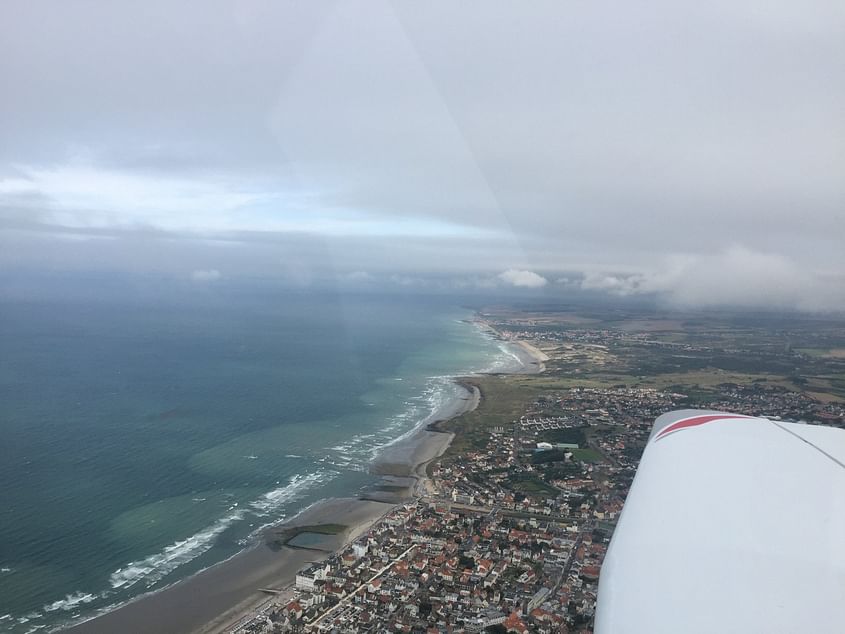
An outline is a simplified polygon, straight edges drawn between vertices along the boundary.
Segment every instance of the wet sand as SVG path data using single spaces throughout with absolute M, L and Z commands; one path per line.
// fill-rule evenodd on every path
M 544 353 L 540 349 L 526 341 L 521 341 L 515 342 L 518 348 L 515 351 L 523 364 L 523 370 L 515 373 L 527 374 L 536 373 L 540 373 L 545 370 L 545 366 L 544 362 L 549 360 L 549 356 Z
M 285 547 L 275 550 L 268 547 L 265 540 L 225 561 L 161 591 L 147 595 L 103 615 L 66 630 L 72 634 L 111 634 L 117 632 L 168 634 L 217 634 L 227 631 L 245 616 L 277 597 L 263 593 L 262 588 L 290 591 L 297 571 L 309 562 L 324 559 L 361 535 L 397 504 L 423 491 L 428 483 L 425 471 L 427 464 L 444 453 L 454 434 L 430 431 L 423 425 L 387 449 L 373 466 L 373 473 L 382 475 L 381 487 L 391 490 L 379 491 L 377 485 L 364 499 L 348 498 L 332 498 L 318 502 L 291 519 L 267 530 L 267 536 L 280 528 L 320 524 L 342 524 L 348 527 L 345 532 L 326 542 L 326 551 Z M 445 405 L 436 414 L 438 420 L 450 418 L 476 407 L 480 401 L 476 389 Z
M 324 500 L 313 505 L 290 520 L 270 529 L 268 534 L 277 528 L 321 524 L 342 524 L 348 527 L 346 531 L 326 540 L 326 551 L 286 547 L 271 549 L 265 540 L 227 560 L 163 590 L 142 597 L 115 610 L 66 630 L 73 634 L 111 634 L 117 632 L 140 634 L 217 634 L 225 632 L 262 605 L 289 594 L 297 571 L 309 562 L 324 559 L 364 533 L 399 502 L 428 491 L 427 464 L 445 452 L 455 435 L 431 430 L 430 425 L 476 409 L 480 400 L 480 392 L 473 386 L 462 384 L 466 393 L 441 407 L 432 421 L 425 423 L 386 449 L 373 465 L 373 473 L 383 475 L 380 493 L 377 486 L 367 499 L 344 498 Z M 518 360 L 508 373 L 535 373 L 544 371 L 543 361 L 549 358 L 532 345 L 512 342 L 511 349 Z M 262 587 L 285 591 L 278 597 L 262 593 Z
M 463 388 L 463 395 L 447 403 L 437 411 L 430 421 L 425 421 L 409 434 L 384 449 L 372 466 L 372 473 L 383 475 L 405 477 L 417 479 L 425 476 L 425 468 L 429 462 L 443 454 L 453 438 L 453 434 L 430 430 L 430 426 L 435 423 L 454 418 L 466 412 L 474 410 L 479 405 L 480 395 L 476 387 L 458 382 Z
M 283 588 L 293 583 L 297 571 L 309 562 L 327 558 L 331 552 L 283 547 L 275 551 L 262 542 L 217 565 L 162 591 L 145 596 L 118 609 L 67 630 L 74 634 L 113 634 L 117 632 L 135 633 L 180 634 L 191 632 L 211 633 L 225 630 L 250 610 L 273 598 L 261 592 L 261 588 Z M 328 541 L 333 549 L 339 549 L 365 532 L 389 510 L 392 505 L 349 498 L 329 500 L 315 504 L 281 526 L 298 526 L 331 523 L 342 523 L 350 528 Z
M 475 323 L 492 334 L 496 338 L 507 344 L 516 361 L 515 365 L 498 372 L 495 374 L 531 374 L 542 373 L 545 369 L 544 363 L 551 358 L 537 347 L 527 341 L 507 339 L 495 328 L 489 323 L 483 320 L 476 320 Z

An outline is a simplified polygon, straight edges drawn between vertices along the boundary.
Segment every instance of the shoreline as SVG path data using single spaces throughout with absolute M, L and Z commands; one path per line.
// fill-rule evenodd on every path
M 481 398 L 480 390 L 457 377 L 453 380 L 465 392 L 445 404 L 409 433 L 384 449 L 371 466 L 371 472 L 379 476 L 382 484 L 358 498 L 330 498 L 316 502 L 293 517 L 267 528 L 258 542 L 231 557 L 170 586 L 137 598 L 110 611 L 62 630 L 74 634 L 107 634 L 118 631 L 156 632 L 160 634 L 221 634 L 231 630 L 266 606 L 291 596 L 296 573 L 308 563 L 324 559 L 346 547 L 365 533 L 390 511 L 403 503 L 432 491 L 426 468 L 447 450 L 454 437 L 453 433 L 438 430 L 436 425 L 478 408 Z M 347 529 L 327 539 L 325 549 L 315 550 L 284 546 L 274 549 L 269 546 L 269 535 L 281 529 L 315 524 L 343 524 Z M 533 374 L 544 371 L 544 355 L 532 346 L 522 346 L 520 342 L 502 340 L 520 365 L 494 374 Z M 262 594 L 262 589 L 279 590 L 278 594 Z
M 104 614 L 62 631 L 77 633 L 106 634 L 116 632 L 155 632 L 161 634 L 195 632 L 209 633 L 223 631 L 236 624 L 245 615 L 275 597 L 261 593 L 261 588 L 282 588 L 293 583 L 297 571 L 310 562 L 326 558 L 335 550 L 341 549 L 366 531 L 395 505 L 352 498 L 332 498 L 315 503 L 290 520 L 267 529 L 260 542 L 223 561 L 169 587 L 140 597 Z M 323 551 L 285 547 L 274 549 L 268 545 L 267 534 L 275 528 L 343 522 L 348 528 L 339 534 L 326 538 L 331 547 Z
M 538 368 L 535 373 L 541 373 L 546 370 L 545 362 L 549 361 L 550 357 L 540 349 L 525 340 L 519 340 L 514 342 L 532 359 L 531 363 L 536 365 Z
M 484 319 L 478 318 L 472 322 L 492 334 L 495 339 L 510 347 L 510 351 L 521 366 L 500 371 L 483 373 L 481 374 L 536 374 L 545 371 L 545 362 L 551 358 L 537 347 L 525 340 L 519 339 L 510 339 L 505 337 Z

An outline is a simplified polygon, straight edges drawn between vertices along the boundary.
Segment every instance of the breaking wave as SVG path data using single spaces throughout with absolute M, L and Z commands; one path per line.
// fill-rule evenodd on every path
M 72 610 L 81 605 L 89 603 L 99 598 L 99 596 L 88 593 L 77 592 L 72 594 L 67 595 L 65 599 L 59 600 L 47 605 L 42 609 L 46 612 L 52 612 L 60 610 Z
M 337 477 L 337 472 L 323 470 L 304 475 L 296 475 L 285 485 L 269 491 L 252 501 L 242 505 L 235 503 L 228 507 L 228 513 L 204 529 L 187 538 L 172 543 L 159 552 L 132 562 L 113 572 L 109 578 L 110 588 L 97 594 L 79 591 L 67 595 L 63 598 L 42 606 L 41 610 L 18 616 L 7 614 L 0 615 L 0 623 L 14 621 L 18 626 L 30 626 L 29 633 L 48 627 L 43 621 L 48 614 L 55 614 L 77 612 L 84 605 L 120 597 L 122 592 L 142 582 L 145 589 L 149 589 L 178 568 L 206 552 L 213 546 L 217 537 L 233 524 L 248 518 L 271 518 L 269 525 L 281 518 L 278 512 L 287 504 L 300 498 L 310 489 Z M 98 611 L 110 611 L 120 604 L 113 604 Z M 11 572 L 12 568 L 3 568 L 3 572 Z
M 523 362 L 508 343 L 501 341 L 477 324 L 473 324 L 477 333 L 490 344 L 489 352 L 472 367 L 453 374 L 433 376 L 428 377 L 420 394 L 405 401 L 405 409 L 387 420 L 385 425 L 374 432 L 355 435 L 344 442 L 330 448 L 331 453 L 322 458 L 320 462 L 340 468 L 364 471 L 368 470 L 372 462 L 391 447 L 405 442 L 424 426 L 438 419 L 453 416 L 462 405 L 457 401 L 465 395 L 464 389 L 457 386 L 454 380 L 458 377 L 488 373 L 511 372 L 524 367 Z
M 233 523 L 244 518 L 244 510 L 238 510 L 218 520 L 207 528 L 183 540 L 178 541 L 166 547 L 163 551 L 149 556 L 144 559 L 133 562 L 124 567 L 117 570 L 110 576 L 109 583 L 113 589 L 124 589 L 130 587 L 143 580 L 149 588 L 178 567 L 190 561 L 208 550 L 212 545 L 216 537 L 224 531 Z
M 323 471 L 319 471 L 305 476 L 295 476 L 288 485 L 273 490 L 263 495 L 258 499 L 250 503 L 249 507 L 260 517 L 264 517 L 280 508 L 287 503 L 296 500 L 307 490 L 317 485 L 322 484 L 334 478 L 336 474 Z
M 178 541 L 168 546 L 163 551 L 131 563 L 117 570 L 110 576 L 109 583 L 114 590 L 126 589 L 142 581 L 149 588 L 179 567 L 194 559 L 211 548 L 216 538 L 234 523 L 243 520 L 248 512 L 259 517 L 264 517 L 287 503 L 300 497 L 307 489 L 326 480 L 331 475 L 324 472 L 318 472 L 302 476 L 296 475 L 287 485 L 268 492 L 241 509 L 235 504 L 229 508 L 231 512 L 203 530 L 183 540 Z
M 115 570 L 108 578 L 108 586 L 97 594 L 78 591 L 43 606 L 40 611 L 22 615 L 0 614 L 0 631 L 8 624 L 15 623 L 31 628 L 42 628 L 60 614 L 63 619 L 77 619 L 80 611 L 91 610 L 108 611 L 129 597 L 151 590 L 180 567 L 208 552 L 223 533 L 238 522 L 254 522 L 257 527 L 251 535 L 267 525 L 283 518 L 286 508 L 308 492 L 338 477 L 341 470 L 367 472 L 374 460 L 391 445 L 403 442 L 428 422 L 451 415 L 465 391 L 454 383 L 455 377 L 486 372 L 505 372 L 522 363 L 508 345 L 477 328 L 489 344 L 476 359 L 476 366 L 449 375 L 405 377 L 393 384 L 389 390 L 401 390 L 407 396 L 396 403 L 398 412 L 381 420 L 378 425 L 335 444 L 317 458 L 316 472 L 295 476 L 286 484 L 270 490 L 256 498 L 229 505 L 222 517 L 189 537 L 171 543 L 158 552 L 130 562 Z M 284 457 L 291 459 L 311 459 L 300 454 L 292 453 Z M 243 460 L 257 460 L 256 454 L 244 452 Z M 11 572 L 5 566 L 0 572 Z

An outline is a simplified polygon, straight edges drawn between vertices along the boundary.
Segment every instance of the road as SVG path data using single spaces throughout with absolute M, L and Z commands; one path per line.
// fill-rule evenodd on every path
M 313 632 L 318 626 L 320 622 L 336 610 L 347 603 L 364 588 L 367 586 L 398 562 L 405 558 L 407 554 L 416 548 L 419 544 L 413 544 L 395 559 L 381 569 L 374 575 L 366 581 L 362 583 L 346 596 L 340 600 L 337 604 L 325 612 L 313 622 L 309 624 L 306 629 Z
M 540 515 L 514 510 L 508 510 L 497 508 L 497 512 L 508 517 L 515 517 L 529 519 L 535 519 L 538 521 L 553 521 L 563 523 L 583 523 L 587 518 L 579 516 L 566 516 L 553 514 L 547 515 L 542 514 Z M 451 509 L 477 513 L 490 516 L 495 509 L 488 507 L 454 503 L 447 499 L 423 498 L 422 503 L 448 504 Z

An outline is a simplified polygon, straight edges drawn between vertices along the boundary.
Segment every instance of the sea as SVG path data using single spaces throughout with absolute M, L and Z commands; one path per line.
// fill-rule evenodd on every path
M 462 395 L 452 377 L 474 372 L 509 370 L 518 362 L 508 348 L 472 322 L 473 312 L 448 299 L 234 286 L 220 282 L 155 292 L 59 293 L 54 296 L 0 295 L 0 631 L 17 634 L 53 630 L 114 608 L 137 596 L 163 588 L 231 556 L 250 544 L 263 527 L 290 517 L 322 498 L 357 495 L 375 481 L 368 468 L 380 452 Z

